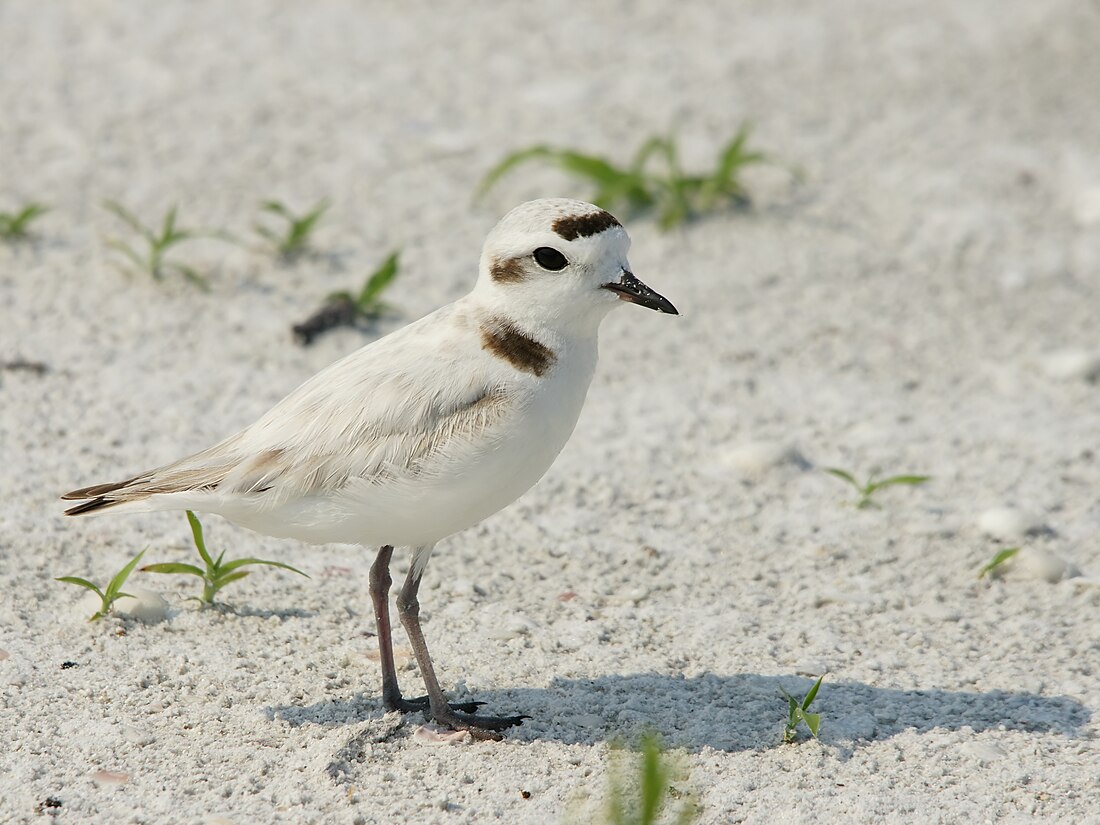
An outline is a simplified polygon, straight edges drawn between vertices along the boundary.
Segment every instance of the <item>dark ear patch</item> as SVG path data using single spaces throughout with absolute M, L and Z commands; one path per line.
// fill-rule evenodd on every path
M 494 258 L 490 265 L 490 274 L 493 280 L 499 282 L 518 282 L 524 280 L 527 274 L 522 261 L 518 258 L 510 258 L 506 259 Z
M 511 363 L 516 369 L 539 376 L 543 375 L 555 361 L 556 357 L 552 350 L 525 334 L 510 322 L 498 319 L 489 319 L 480 328 L 483 349 Z
M 608 212 L 601 210 L 600 211 L 583 215 L 566 216 L 555 220 L 552 226 L 554 232 L 564 239 L 571 241 L 579 237 L 587 237 L 595 235 L 614 227 L 621 226 L 620 222 Z

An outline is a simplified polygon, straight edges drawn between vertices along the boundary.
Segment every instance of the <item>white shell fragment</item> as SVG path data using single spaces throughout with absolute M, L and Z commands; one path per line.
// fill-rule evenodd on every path
M 126 585 L 124 591 L 131 594 L 132 598 L 124 597 L 115 602 L 114 613 L 119 616 L 150 624 L 158 623 L 167 618 L 169 605 L 160 593 L 146 588 Z
M 1021 539 L 1040 525 L 1033 516 L 1019 509 L 1010 507 L 997 507 L 986 510 L 979 517 L 976 524 L 981 532 L 994 538 L 1006 541 L 1012 541 Z
M 1100 352 L 1081 349 L 1067 349 L 1047 354 L 1041 361 L 1041 366 L 1045 374 L 1051 378 L 1064 381 L 1088 381 L 1100 378 Z
M 1054 583 L 1066 579 L 1073 578 L 1080 575 L 1079 569 L 1070 562 L 1053 552 L 1045 549 L 1025 547 L 1006 563 L 1013 574 L 1026 578 Z
M 741 444 L 730 448 L 725 454 L 725 463 L 746 475 L 758 475 L 783 464 L 791 463 L 800 464 L 805 461 L 794 447 L 780 443 L 763 441 L 755 441 Z

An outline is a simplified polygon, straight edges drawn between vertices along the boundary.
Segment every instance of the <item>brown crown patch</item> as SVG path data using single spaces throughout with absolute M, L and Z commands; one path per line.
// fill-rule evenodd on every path
M 507 283 L 522 281 L 526 276 L 526 271 L 522 261 L 518 258 L 494 258 L 490 265 L 490 275 L 494 281 Z
M 601 210 L 597 212 L 580 215 L 567 216 L 555 220 L 552 226 L 554 232 L 564 239 L 571 241 L 579 237 L 589 237 L 603 232 L 613 227 L 621 226 L 620 222 L 608 212 Z
M 543 375 L 555 361 L 556 357 L 552 350 L 525 334 L 509 322 L 500 320 L 489 320 L 480 329 L 483 349 L 498 357 L 506 360 L 519 370 L 539 376 Z

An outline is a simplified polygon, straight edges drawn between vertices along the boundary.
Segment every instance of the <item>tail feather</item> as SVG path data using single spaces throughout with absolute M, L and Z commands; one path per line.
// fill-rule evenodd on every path
M 123 503 L 118 500 L 109 500 L 103 497 L 97 497 L 70 508 L 64 511 L 64 515 L 74 516 L 100 510 Z
M 143 474 L 121 482 L 95 485 L 72 491 L 61 496 L 62 500 L 78 500 L 83 502 L 66 510 L 64 514 L 72 516 L 95 512 L 112 506 L 141 501 L 157 495 L 215 490 L 233 467 L 232 462 L 213 466 L 187 467 L 171 466 Z
M 121 482 L 94 485 L 69 492 L 61 496 L 61 500 L 81 500 L 99 497 L 114 492 L 143 480 L 149 480 L 150 474 L 143 475 L 134 477 Z

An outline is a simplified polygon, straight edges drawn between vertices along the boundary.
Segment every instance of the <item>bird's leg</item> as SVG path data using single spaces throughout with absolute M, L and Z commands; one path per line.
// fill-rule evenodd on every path
M 389 570 L 393 549 L 392 545 L 384 545 L 379 550 L 369 574 L 369 590 L 375 616 L 382 673 L 382 698 L 385 709 L 404 712 L 425 711 L 429 708 L 429 697 L 425 696 L 408 699 L 402 697 L 397 679 L 393 649 L 388 597 L 392 581 Z M 480 701 L 454 704 L 454 709 L 473 713 L 482 704 Z
M 369 574 L 369 590 L 374 609 L 382 674 L 382 695 L 384 706 L 389 710 L 399 710 L 406 711 L 416 709 L 405 705 L 398 684 L 392 647 L 392 639 L 388 600 L 389 591 L 392 581 L 389 571 L 389 566 L 393 551 L 392 545 L 384 545 L 379 550 Z
M 398 612 L 411 644 L 428 693 L 428 713 L 431 719 L 438 723 L 457 730 L 468 730 L 477 739 L 501 739 L 498 731 L 521 724 L 524 716 L 501 717 L 477 716 L 457 711 L 447 703 L 439 684 L 419 621 L 419 604 L 417 596 L 424 565 L 416 563 L 419 559 L 415 556 L 397 600 Z

